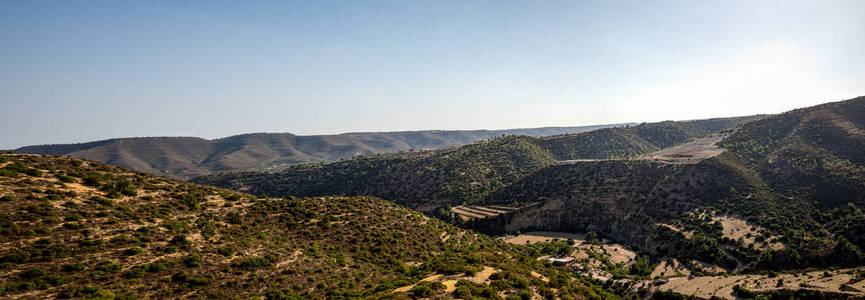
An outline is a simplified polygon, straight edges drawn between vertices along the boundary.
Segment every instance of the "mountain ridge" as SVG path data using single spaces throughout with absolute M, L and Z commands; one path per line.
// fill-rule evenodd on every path
M 610 128 L 578 133 L 544 137 L 512 136 L 501 137 L 452 148 L 401 154 L 386 154 L 363 156 L 332 163 L 292 166 L 277 172 L 242 172 L 214 174 L 193 178 L 192 181 L 241 190 L 256 194 L 305 196 L 335 194 L 344 195 L 373 195 L 394 201 L 422 211 L 426 211 L 450 204 L 475 201 L 542 168 L 567 160 L 586 158 L 627 158 L 649 153 L 673 143 L 683 143 L 721 129 L 764 117 L 760 116 L 739 117 L 691 121 L 644 123 L 624 128 Z
M 518 135 L 541 136 L 580 132 L 602 128 L 633 125 L 631 123 L 565 127 L 549 127 L 494 130 L 443 130 L 345 133 L 332 135 L 297 135 L 290 133 L 247 133 L 209 140 L 198 137 L 140 137 L 116 138 L 82 143 L 38 145 L 26 146 L 13 150 L 18 153 L 39 154 L 62 154 L 91 159 L 110 164 L 176 178 L 188 178 L 216 172 L 279 169 L 291 164 L 334 161 L 362 154 L 371 154 L 441 148 L 466 144 L 502 135 Z

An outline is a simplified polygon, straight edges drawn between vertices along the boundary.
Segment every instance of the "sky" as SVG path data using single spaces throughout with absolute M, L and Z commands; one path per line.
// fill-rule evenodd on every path
M 211 139 L 248 132 L 288 132 L 298 134 L 330 134 L 346 132 L 445 129 L 496 129 L 662 121 L 772 113 L 865 95 L 865 1 L 552 1 L 403 1 L 97 1 L 0 0 L 0 150 L 35 144 L 82 142 L 117 137 L 156 136 L 197 136 Z

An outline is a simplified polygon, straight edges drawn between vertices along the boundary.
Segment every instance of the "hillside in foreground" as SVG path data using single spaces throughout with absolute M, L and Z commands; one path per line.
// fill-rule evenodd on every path
M 606 125 L 566 127 L 552 127 L 498 130 L 432 130 L 424 131 L 347 133 L 334 135 L 313 135 L 305 136 L 286 133 L 258 133 L 237 135 L 213 140 L 193 137 L 161 137 L 119 138 L 86 143 L 30 146 L 15 149 L 16 153 L 41 154 L 61 154 L 94 160 L 113 165 L 175 178 L 188 178 L 218 172 L 262 170 L 277 170 L 293 164 L 316 162 L 329 162 L 364 154 L 390 153 L 457 146 L 504 135 L 546 136 L 573 133 L 618 126 L 626 126 L 631 124 L 612 124 Z
M 274 299 L 295 297 L 316 298 L 368 297 L 379 298 L 431 297 L 490 298 L 513 296 L 532 297 L 558 297 L 562 299 L 615 298 L 614 294 L 566 271 L 534 258 L 556 249 L 514 245 L 452 226 L 389 202 L 373 197 L 261 198 L 222 189 L 177 181 L 65 156 L 0 155 L 0 296 L 16 298 L 227 298 L 265 297 Z

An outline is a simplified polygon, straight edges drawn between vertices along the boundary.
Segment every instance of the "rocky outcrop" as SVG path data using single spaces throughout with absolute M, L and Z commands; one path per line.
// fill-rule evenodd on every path
M 743 193 L 737 191 L 748 191 L 748 186 L 728 167 L 713 158 L 697 164 L 669 164 L 647 161 L 606 161 L 550 166 L 492 195 L 487 201 L 500 203 L 533 202 L 537 203 L 497 217 L 474 221 L 470 226 L 482 232 L 500 233 L 533 230 L 570 231 L 580 232 L 595 231 L 605 237 L 626 243 L 643 251 L 652 253 L 669 242 L 652 239 L 656 227 L 654 224 L 671 220 L 708 203 L 719 201 L 743 198 Z

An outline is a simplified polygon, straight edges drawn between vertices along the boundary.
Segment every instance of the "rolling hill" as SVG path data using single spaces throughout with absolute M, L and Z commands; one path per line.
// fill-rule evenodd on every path
M 95 298 L 99 299 L 174 298 L 260 298 L 276 299 L 311 298 L 393 298 L 422 297 L 495 298 L 502 296 L 612 299 L 627 291 L 601 287 L 562 268 L 535 259 L 551 251 L 543 247 L 514 245 L 453 226 L 389 202 L 374 197 L 260 198 L 232 191 L 163 178 L 66 156 L 0 155 L 0 296 L 14 298 Z
M 780 115 L 695 121 L 650 123 L 562 136 L 536 138 L 511 136 L 489 140 L 453 149 L 397 155 L 366 156 L 330 164 L 297 166 L 278 173 L 253 172 L 205 176 L 195 181 L 273 196 L 291 195 L 312 196 L 327 194 L 380 196 L 458 223 L 446 207 L 464 204 L 499 205 L 523 208 L 470 221 L 462 226 L 493 234 L 532 230 L 583 232 L 594 231 L 657 257 L 670 257 L 716 265 L 727 271 L 785 270 L 810 267 L 857 266 L 865 263 L 865 212 L 865 105 L 865 97 L 789 111 Z M 643 154 L 694 139 L 713 131 L 726 131 L 729 135 L 717 144 L 725 149 L 719 155 L 687 163 L 673 163 L 648 159 Z M 576 159 L 564 165 L 558 161 Z
M 329 162 L 364 154 L 390 153 L 457 146 L 504 135 L 549 136 L 619 126 L 626 126 L 631 124 L 614 124 L 608 125 L 568 127 L 553 127 L 499 130 L 379 132 L 302 136 L 285 133 L 259 133 L 239 135 L 213 140 L 191 137 L 162 137 L 120 138 L 86 143 L 31 146 L 15 149 L 16 153 L 43 154 L 61 154 L 90 159 L 118 166 L 175 178 L 188 178 L 217 172 L 279 169 L 292 164 L 315 162 Z
M 594 230 L 603 235 L 626 243 L 642 251 L 660 256 L 675 257 L 686 261 L 695 259 L 720 266 L 728 271 L 786 270 L 813 267 L 840 267 L 861 266 L 865 261 L 865 165 L 865 96 L 792 111 L 747 123 L 719 144 L 727 150 L 717 156 L 692 164 L 671 164 L 637 160 L 587 162 L 546 167 L 486 197 L 483 203 L 511 203 L 528 204 L 524 208 L 491 218 L 474 220 L 468 226 L 484 232 L 508 232 L 531 229 L 577 231 Z
M 729 128 L 761 116 L 674 122 L 647 123 L 621 128 L 609 128 L 580 133 L 547 137 L 509 136 L 492 139 L 456 148 L 423 152 L 364 156 L 328 164 L 317 164 L 293 166 L 278 172 L 248 172 L 217 174 L 195 178 L 193 181 L 246 191 L 254 194 L 316 196 L 335 194 L 340 195 L 373 195 L 394 201 L 422 211 L 430 211 L 440 207 L 477 202 L 492 193 L 534 172 L 563 160 L 586 158 L 627 158 L 655 151 L 669 145 L 686 142 L 718 130 Z
M 624 295 L 631 297 L 683 298 L 678 294 L 746 298 L 757 297 L 748 287 L 772 297 L 844 297 L 865 295 L 865 238 L 865 96 L 768 116 L 651 123 L 545 137 L 505 136 L 444 149 L 358 156 L 336 162 L 292 165 L 278 172 L 237 172 L 201 176 L 194 180 L 235 190 L 178 181 L 66 156 L 0 154 L 0 292 L 9 297 L 76 297 L 349 298 L 358 297 L 381 298 L 614 298 Z M 712 155 L 684 161 L 654 159 L 650 152 L 703 140 L 707 134 L 716 142 Z M 541 230 L 586 233 L 578 240 L 513 244 L 488 236 Z M 478 215 L 467 219 L 453 217 L 457 209 Z M 689 288 L 712 285 L 712 292 Z

